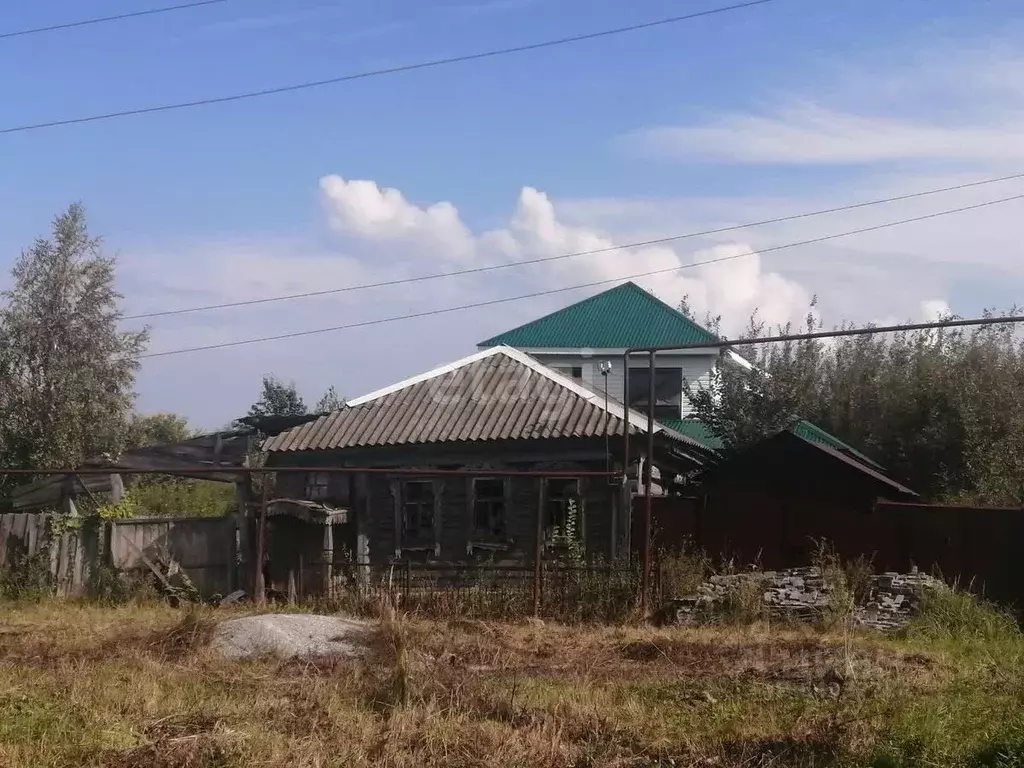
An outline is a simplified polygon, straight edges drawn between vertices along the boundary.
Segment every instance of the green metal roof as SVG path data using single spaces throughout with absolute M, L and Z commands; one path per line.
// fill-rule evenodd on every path
M 801 420 L 790 427 L 789 431 L 801 438 L 848 454 L 856 459 L 877 469 L 881 469 L 880 465 L 862 453 L 809 421 Z M 696 440 L 712 450 L 720 450 L 723 446 L 721 439 L 712 433 L 704 423 L 696 419 L 689 418 L 685 419 L 660 419 L 659 422 L 668 428 Z
M 703 422 L 695 419 L 660 419 L 659 423 L 672 430 L 694 439 L 711 450 L 720 450 L 723 446 L 722 440 L 711 432 Z
M 663 302 L 632 282 L 628 282 L 482 342 L 477 346 L 484 347 L 503 345 L 519 348 L 577 348 L 614 349 L 696 343 L 718 344 L 719 339 L 675 309 Z
M 802 419 L 791 427 L 790 431 L 798 436 L 811 442 L 821 444 L 851 455 L 857 459 L 873 467 L 881 469 L 879 464 L 851 446 L 832 435 L 810 422 Z

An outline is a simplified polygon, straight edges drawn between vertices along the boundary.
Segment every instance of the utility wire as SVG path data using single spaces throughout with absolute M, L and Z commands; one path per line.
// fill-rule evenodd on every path
M 196 1 L 120 14 L 83 20 L 68 22 L 33 28 L 0 33 L 0 40 L 92 25 L 160 14 L 218 4 L 228 2 L 228 0 L 196 0 Z
M 798 214 L 712 229 L 558 255 L 458 270 L 307 292 L 169 310 L 163 310 L 124 316 L 123 320 L 146 319 L 249 306 L 351 292 L 488 272 L 511 268 L 558 261 L 579 257 L 663 244 L 689 239 L 852 210 L 896 202 L 996 183 L 1024 178 L 1024 173 L 1011 175 L 961 184 Z
M 316 88 L 374 77 L 427 69 L 542 49 L 638 31 L 766 4 L 775 0 L 748 0 L 750 1 L 632 25 L 511 47 L 356 73 L 318 80 L 223 96 L 99 114 L 10 127 L 0 129 L 0 134 L 6 134 L 31 131 L 47 128 L 100 121 L 245 100 Z
M 297 338 L 406 320 L 416 319 L 465 310 L 486 307 L 609 284 L 626 280 L 677 272 L 685 269 L 813 244 L 936 218 L 947 215 L 979 209 L 998 204 L 1024 199 L 1024 193 L 1013 196 L 962 207 L 795 242 L 693 263 L 558 288 L 539 291 L 521 295 L 471 303 L 450 307 L 351 323 L 342 325 L 172 350 L 143 354 L 139 358 L 153 358 Z

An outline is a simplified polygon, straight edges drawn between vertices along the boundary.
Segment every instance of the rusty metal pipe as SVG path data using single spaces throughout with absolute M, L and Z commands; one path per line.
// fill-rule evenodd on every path
M 135 475 L 259 474 L 264 472 L 287 473 L 337 472 L 348 474 L 362 473 L 390 475 L 433 476 L 451 476 L 485 477 L 504 476 L 554 478 L 597 477 L 617 476 L 615 471 L 581 470 L 516 470 L 512 469 L 494 470 L 444 469 L 418 469 L 402 467 L 308 466 L 276 466 L 258 468 L 222 466 L 216 467 L 201 466 L 170 469 L 132 469 L 124 467 L 93 467 L 58 469 L 46 469 L 0 468 L 0 476 L 53 475 L 107 475 L 112 474 Z
M 656 358 L 656 352 L 652 351 L 649 354 L 649 392 L 647 406 L 648 410 L 647 433 L 647 445 L 644 480 L 645 486 L 645 496 L 642 546 L 641 609 L 644 617 L 648 616 L 650 586 L 651 554 L 652 481 L 653 475 L 654 443 L 654 413 L 656 394 L 655 384 Z

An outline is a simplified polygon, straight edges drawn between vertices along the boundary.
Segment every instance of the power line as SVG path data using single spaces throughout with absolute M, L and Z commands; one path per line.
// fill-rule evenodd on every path
M 936 218 L 947 215 L 979 209 L 998 204 L 1024 199 L 1024 193 L 1013 196 L 962 207 L 795 242 L 693 263 L 558 288 L 444 308 L 351 323 L 337 326 L 293 332 L 275 335 L 144 354 L 139 358 L 152 358 L 290 339 L 426 317 L 491 306 L 599 286 L 621 281 L 677 272 L 685 269 L 813 244 Z
M 318 80 L 217 97 L 118 111 L 83 117 L 55 120 L 0 129 L 0 134 L 6 134 L 155 113 L 245 100 L 316 88 L 374 77 L 427 69 L 542 49 L 638 31 L 766 4 L 775 0 L 750 0 L 742 3 L 600 31 L 505 48 L 356 73 Z
M 146 319 L 233 308 L 337 294 L 482 273 L 617 251 L 664 244 L 689 239 L 858 209 L 1023 178 L 1024 173 L 1011 175 L 961 184 L 798 214 L 712 229 L 564 254 L 452 271 L 314 291 L 177 309 L 156 311 L 126 316 L 122 320 Z
M 55 24 L 40 27 L 0 33 L 0 40 L 98 24 L 148 16 L 218 4 L 228 2 L 228 0 L 196 0 L 196 1 L 108 16 Z

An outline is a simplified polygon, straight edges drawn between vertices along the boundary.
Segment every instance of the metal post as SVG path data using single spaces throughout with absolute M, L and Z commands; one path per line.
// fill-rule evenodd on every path
M 542 560 L 543 548 L 543 519 L 545 496 L 545 478 L 538 478 L 538 499 L 535 524 L 535 534 L 533 588 L 533 617 L 538 617 L 540 613 L 541 603 Z
M 622 458 L 623 464 L 623 481 L 624 485 L 628 486 L 628 476 L 630 463 L 629 444 L 630 422 L 629 417 L 630 413 L 629 396 L 629 361 L 630 355 L 628 351 L 623 354 L 623 454 Z
M 655 370 L 656 352 L 652 351 L 649 354 L 649 393 L 647 405 L 648 411 L 647 436 L 647 447 L 644 478 L 645 486 L 645 497 L 642 550 L 642 584 L 641 607 L 643 614 L 647 617 L 649 602 L 651 558 L 652 481 L 654 452 L 654 413 L 656 392 L 655 387 Z
M 255 604 L 261 606 L 265 605 L 266 599 L 265 586 L 263 574 L 263 563 L 266 540 L 266 524 L 269 486 L 266 473 L 261 475 L 262 483 L 260 516 L 257 533 L 257 546 L 254 566 L 253 595 Z

